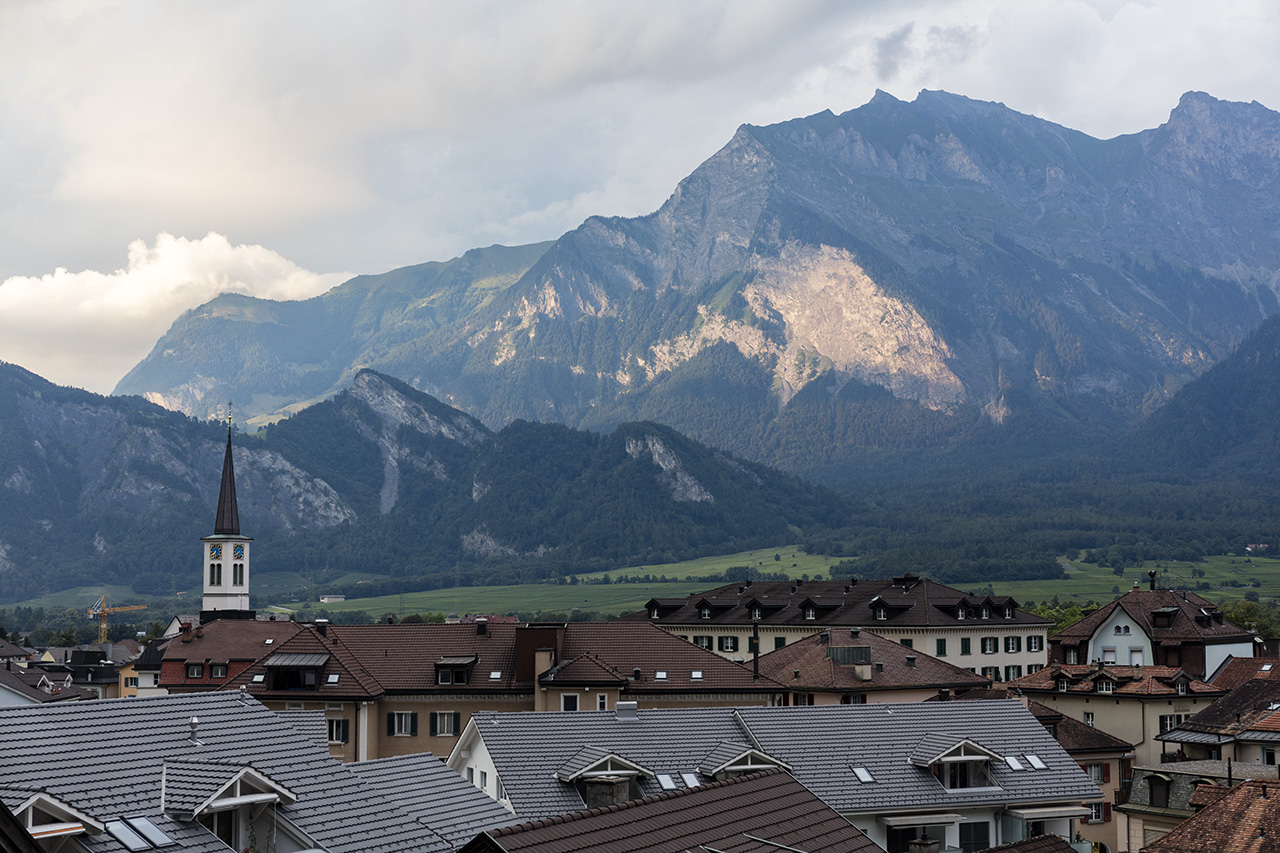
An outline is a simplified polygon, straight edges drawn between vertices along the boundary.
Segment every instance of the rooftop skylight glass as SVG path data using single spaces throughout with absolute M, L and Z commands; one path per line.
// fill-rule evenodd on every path
M 1026 754 L 1025 757 L 1032 768 L 1039 770 L 1046 769 L 1047 766 L 1040 757 L 1034 754 Z
M 701 784 L 696 774 L 687 772 L 680 774 L 686 786 L 690 788 L 697 787 Z
M 657 774 L 657 778 L 660 785 L 663 790 L 675 790 L 677 786 L 671 775 L 667 774 Z
M 1024 768 L 1021 762 L 1014 756 L 1006 756 L 1005 760 L 1010 769 L 1017 771 L 1018 770 L 1023 770 Z
M 863 766 L 852 766 L 851 768 L 855 776 L 859 782 L 864 784 L 873 782 L 874 780 L 873 776 L 867 768 Z

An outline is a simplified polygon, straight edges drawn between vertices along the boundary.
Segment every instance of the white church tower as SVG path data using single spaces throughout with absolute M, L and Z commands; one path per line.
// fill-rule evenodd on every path
M 255 616 L 250 609 L 249 586 L 250 550 L 252 539 L 240 534 L 232 455 L 231 430 L 229 426 L 214 534 L 202 538 L 203 592 L 201 622 L 206 623 L 220 618 L 251 619 Z

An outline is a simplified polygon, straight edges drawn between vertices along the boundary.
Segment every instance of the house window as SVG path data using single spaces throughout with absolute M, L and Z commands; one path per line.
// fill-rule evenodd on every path
M 959 837 L 960 849 L 965 853 L 975 853 L 990 847 L 990 826 L 988 822 L 959 823 Z
M 699 608 L 699 617 L 702 619 L 710 619 L 711 615 L 711 608 L 708 606 L 704 606 Z
M 985 773 L 982 766 L 984 761 L 961 761 L 941 762 L 934 764 L 932 768 L 936 778 L 948 789 L 958 789 L 984 786 L 988 784 Z
M 1065 678 L 1059 678 L 1057 681 L 1057 690 L 1060 692 L 1066 692 L 1069 688 L 1069 680 Z
M 443 669 L 437 672 L 437 683 L 443 685 L 448 685 L 453 683 L 453 674 L 451 670 Z
M 901 645 L 909 649 L 913 648 L 913 639 L 909 638 L 905 638 L 901 640 Z
M 720 652 L 736 652 L 738 649 L 738 637 L 734 636 L 721 636 L 717 638 L 717 647 Z
M 1129 664 L 1133 666 L 1140 666 L 1144 665 L 1144 649 L 1141 647 L 1131 647 L 1129 650 Z
M 1039 652 L 1044 650 L 1044 637 L 1040 635 L 1028 635 L 1026 648 L 1028 652 Z
M 966 617 L 966 608 L 962 606 L 957 608 L 957 620 L 964 620 Z
M 1094 802 L 1088 804 L 1090 812 L 1088 819 L 1088 823 L 1102 823 L 1105 819 L 1105 803 Z
M 1014 608 L 1010 605 L 1006 605 L 1004 612 L 1004 618 L 1009 619 L 1013 618 L 1014 614 Z
M 1021 652 L 1021 646 L 1022 642 L 1020 636 L 1007 636 L 1005 639 L 1005 653 L 1017 653 Z
M 1167 808 L 1169 804 L 1170 783 L 1168 779 L 1158 776 L 1147 776 L 1150 799 L 1150 803 L 1151 807 Z
M 1115 647 L 1103 647 L 1102 651 L 1101 662 L 1104 664 L 1116 664 L 1116 651 Z
M 692 639 L 693 643 L 698 646 L 708 650 L 712 648 L 713 640 L 712 636 L 706 635 L 694 635 Z
M 1065 663 L 1071 665 L 1078 664 L 1079 660 L 1079 655 L 1078 648 L 1074 647 L 1064 647 L 1064 657 Z
M 1000 681 L 999 667 L 989 666 L 981 668 L 981 674 L 985 677 L 989 678 L 994 682 Z
M 1087 774 L 1090 780 L 1097 784 L 1102 784 L 1104 780 L 1104 771 L 1105 765 L 1101 763 L 1091 763 L 1085 766 Z
M 349 721 L 345 719 L 327 719 L 328 739 L 328 743 L 347 743 L 349 740 Z
M 222 579 L 222 567 L 220 563 L 212 563 L 209 565 L 210 585 L 213 586 L 220 586 Z
M 1114 690 L 1114 682 L 1109 679 L 1100 679 L 1097 683 L 1097 692 L 1104 694 L 1111 694 Z
M 466 767 L 466 777 L 468 782 L 474 784 L 475 780 L 475 771 L 473 767 Z
M 506 799 L 505 789 L 500 779 L 495 779 L 496 791 L 496 797 L 500 800 Z
M 134 688 L 138 687 L 139 683 L 138 677 L 125 677 L 125 688 Z
M 777 636 L 774 639 L 774 648 L 776 649 L 781 648 L 786 645 L 786 641 L 785 637 Z
M 874 618 L 878 621 L 887 621 L 887 608 L 879 606 L 874 609 Z
M 947 655 L 947 642 L 945 638 L 938 638 L 936 641 L 936 648 L 935 650 L 936 656 L 942 657 Z
M 816 619 L 816 609 L 813 607 L 806 607 L 803 612 L 805 620 L 811 621 Z
M 388 712 L 387 717 L 387 734 L 391 736 L 404 737 L 417 736 L 418 724 L 418 714 L 414 712 Z
M 750 610 L 750 619 L 753 621 L 759 621 L 761 617 L 761 609 L 758 607 L 752 607 Z
M 1263 765 L 1270 765 L 1274 766 L 1276 763 L 1276 752 L 1274 748 L 1268 747 L 1262 748 Z
M 487 772 L 482 769 L 479 773 L 480 779 L 480 783 L 479 787 L 483 790 L 487 790 Z
M 227 676 L 228 668 L 228 664 L 210 664 L 210 677 L 216 679 L 225 679 Z
M 1089 711 L 1085 711 L 1083 714 L 1083 722 L 1090 727 L 1095 727 L 1095 712 Z
M 561 695 L 561 711 L 577 712 L 579 708 L 578 694 L 574 693 L 565 693 Z
M 186 677 L 189 679 L 197 679 L 203 677 L 203 664 L 192 664 L 188 663 L 186 667 Z
M 431 713 L 430 722 L 430 735 L 435 736 L 450 737 L 458 735 L 461 730 L 461 712 L 441 711 Z
M 245 582 L 244 573 L 244 563 L 233 563 L 233 580 L 232 582 L 234 586 L 244 586 Z
M 660 614 L 659 613 L 659 608 L 655 607 L 650 610 L 650 619 L 658 619 Z
M 960 652 L 962 656 L 971 654 L 971 638 L 967 637 L 962 637 L 960 641 Z
M 981 609 L 981 618 L 985 620 L 990 618 L 990 608 L 984 604 Z
M 1027 673 L 1032 674 L 1040 671 L 1046 668 L 1045 666 L 1040 664 L 1028 664 L 1027 667 Z
M 1180 681 L 1176 683 L 1176 693 L 1179 695 L 1186 695 L 1188 687 L 1186 681 Z
M 608 710 L 608 698 L 606 693 L 600 692 L 602 693 L 597 693 L 597 710 L 604 711 Z
M 1006 665 L 1004 669 L 1004 680 L 1009 681 L 1022 676 L 1022 665 Z
M 998 650 L 998 638 L 994 637 L 983 637 L 981 640 L 981 652 L 984 654 L 995 654 Z

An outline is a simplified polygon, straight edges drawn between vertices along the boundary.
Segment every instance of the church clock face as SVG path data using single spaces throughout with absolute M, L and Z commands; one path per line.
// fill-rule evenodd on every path
M 244 545 L 238 544 L 233 547 L 233 554 L 235 560 L 243 560 L 244 556 Z
M 218 544 L 214 544 L 209 546 L 209 552 L 210 558 L 216 560 L 221 559 L 222 551 L 222 546 Z

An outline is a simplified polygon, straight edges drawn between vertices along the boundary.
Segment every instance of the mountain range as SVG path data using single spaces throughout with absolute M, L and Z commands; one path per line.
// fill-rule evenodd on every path
M 330 580 L 352 573 L 393 577 L 422 588 L 526 579 L 610 568 L 636 561 L 665 561 L 794 542 L 805 532 L 841 525 L 847 502 L 829 491 L 691 441 L 666 426 L 628 423 L 607 434 L 579 431 L 561 425 L 514 421 L 498 432 L 393 378 L 365 369 L 341 393 L 253 436 L 235 436 L 234 461 L 242 529 L 259 541 L 257 572 L 288 571 Z M 228 427 L 215 421 L 198 421 L 135 397 L 106 397 L 54 385 L 20 368 L 0 362 L 0 601 L 14 601 L 73 586 L 122 583 L 140 593 L 170 594 L 200 587 L 199 538 L 212 532 Z
M 1122 433 L 1227 354 L 1280 305 L 1280 113 L 1189 92 L 1158 128 L 1103 141 L 993 103 L 927 90 L 908 103 L 884 93 L 840 116 L 827 112 L 766 127 L 746 126 L 680 184 L 659 211 L 637 218 L 594 217 L 548 245 L 479 248 L 451 261 L 358 277 L 313 300 L 285 304 L 228 294 L 185 314 L 115 389 L 200 417 L 217 414 L 230 398 L 257 423 L 270 422 L 338 392 L 365 366 L 400 378 L 496 428 L 520 418 L 604 430 L 635 419 L 661 422 L 716 447 L 844 488 L 868 478 L 896 477 L 915 458 L 917 474 L 949 458 L 1034 456 L 1044 444 L 1088 443 Z

